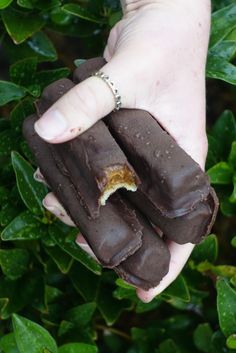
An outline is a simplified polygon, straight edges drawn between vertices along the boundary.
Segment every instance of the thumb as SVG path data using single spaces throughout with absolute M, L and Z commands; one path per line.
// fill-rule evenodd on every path
M 93 76 L 87 79 L 75 86 L 50 107 L 35 124 L 35 130 L 43 139 L 48 141 L 51 143 L 59 143 L 67 141 L 74 138 L 88 129 L 100 119 L 109 114 L 115 107 L 115 96 L 108 84 L 98 77 Z M 126 85 L 120 79 L 122 76 L 117 69 L 117 65 L 116 60 L 112 60 L 101 69 L 114 83 L 114 87 L 120 93 L 122 92 L 122 107 L 126 106 L 125 98 L 122 91 L 123 89 Z

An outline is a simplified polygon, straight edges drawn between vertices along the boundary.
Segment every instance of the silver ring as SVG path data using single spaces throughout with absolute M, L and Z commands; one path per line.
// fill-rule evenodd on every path
M 114 111 L 116 111 L 120 110 L 121 106 L 122 106 L 121 97 L 118 91 L 115 87 L 113 81 L 111 81 L 108 75 L 101 71 L 98 71 L 93 74 L 90 76 L 94 76 L 100 78 L 108 85 L 112 92 L 114 96 L 115 100 L 115 106 Z

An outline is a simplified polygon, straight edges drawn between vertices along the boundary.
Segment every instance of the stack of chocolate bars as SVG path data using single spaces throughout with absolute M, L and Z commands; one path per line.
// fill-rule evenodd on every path
M 112 113 L 76 138 L 68 142 L 60 144 L 51 144 L 46 142 L 37 135 L 34 129 L 34 123 L 50 106 L 76 84 L 82 81 L 101 68 L 105 63 L 104 58 L 96 58 L 87 61 L 75 70 L 73 81 L 64 78 L 48 86 L 37 103 L 37 114 L 26 119 L 23 128 L 24 135 L 48 184 L 88 242 L 97 258 L 104 267 L 112 268 L 126 281 L 145 290 L 155 287 L 168 272 L 170 259 L 170 253 L 165 241 L 166 238 L 181 244 L 189 242 L 198 244 L 205 235 L 209 234 L 217 213 L 218 201 L 214 191 L 210 186 L 208 178 L 195 161 L 179 147 L 171 136 L 163 130 L 156 120 L 146 111 L 122 109 Z

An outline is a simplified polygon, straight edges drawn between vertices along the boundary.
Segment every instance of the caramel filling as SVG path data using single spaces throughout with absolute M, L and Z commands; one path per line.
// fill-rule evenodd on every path
M 100 205 L 105 206 L 106 202 L 110 196 L 112 194 L 117 190 L 121 188 L 125 188 L 126 190 L 135 192 L 137 190 L 136 179 L 136 178 L 133 172 L 126 166 L 121 166 L 117 167 L 110 167 L 105 170 L 106 178 L 107 180 L 99 201 L 100 201 Z

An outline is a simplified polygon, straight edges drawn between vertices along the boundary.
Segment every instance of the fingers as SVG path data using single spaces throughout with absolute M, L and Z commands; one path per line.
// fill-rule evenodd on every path
M 68 225 L 71 226 L 75 227 L 75 225 L 74 223 L 68 215 L 63 207 L 59 202 L 53 193 L 49 193 L 44 199 L 43 201 L 43 205 L 46 209 L 52 213 L 63 222 Z
M 99 120 L 112 111 L 115 107 L 115 98 L 110 87 L 101 78 L 95 77 L 90 77 L 74 87 L 67 93 L 63 96 L 53 105 L 49 109 L 35 124 L 35 130 L 43 139 L 52 143 L 58 143 L 67 141 L 73 138 L 87 130 Z M 122 95 L 122 101 L 124 108 L 127 104 L 126 99 L 126 92 L 129 92 L 125 81 L 120 73 L 123 60 L 112 60 L 104 66 L 101 70 L 106 74 L 115 82 L 115 86 Z
M 187 261 L 194 247 L 194 244 L 189 243 L 182 245 L 180 245 L 174 242 L 170 242 L 169 247 L 171 255 L 170 265 L 168 274 L 164 277 L 158 286 L 149 290 L 150 291 L 145 291 L 141 289 L 137 289 L 137 295 L 143 302 L 147 303 L 151 301 L 156 296 L 166 289 L 177 277 L 179 275 Z

